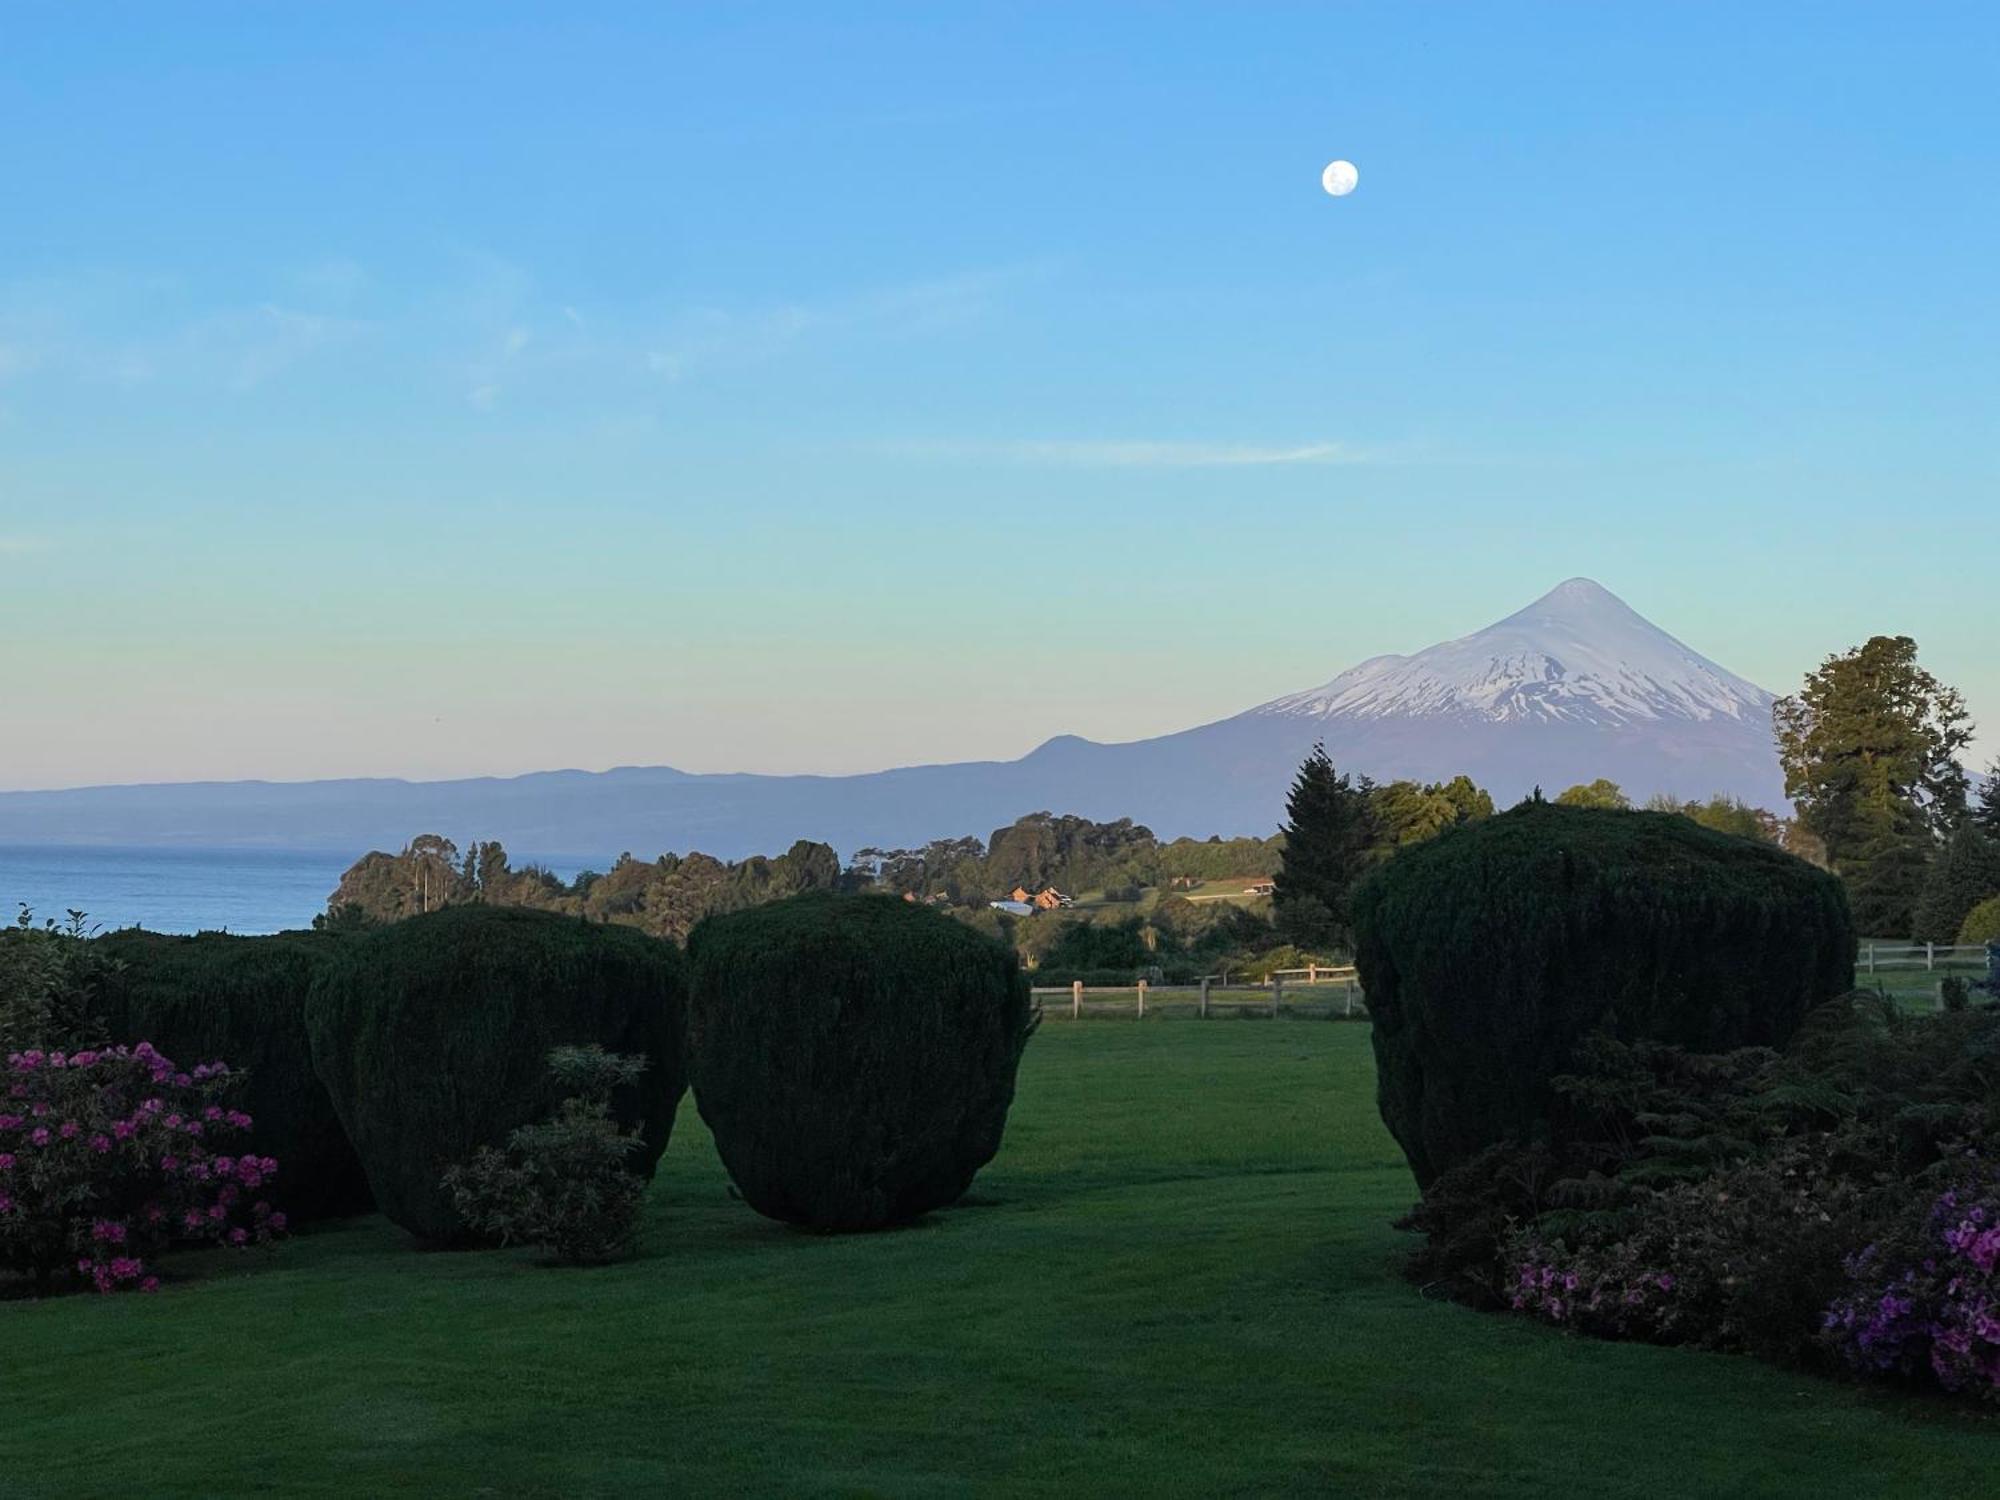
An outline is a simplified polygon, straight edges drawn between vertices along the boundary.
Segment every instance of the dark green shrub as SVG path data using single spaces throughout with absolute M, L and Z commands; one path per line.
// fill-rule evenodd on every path
M 612 1116 L 642 1136 L 630 1167 L 648 1179 L 667 1141 L 685 1083 L 685 966 L 673 946 L 633 930 L 544 913 L 472 904 L 419 916 L 338 943 L 339 956 L 315 985 L 307 1008 L 313 1063 L 353 1143 L 383 1213 L 418 1237 L 438 1243 L 471 1243 L 478 1238 L 459 1216 L 442 1181 L 447 1168 L 553 1112 L 562 1094 L 547 1065 L 554 1047 L 593 1044 L 646 1058 L 645 1078 L 612 1094 Z
M 272 1194 L 294 1222 L 364 1212 L 373 1205 L 367 1181 L 326 1091 L 313 1071 L 304 1008 L 311 985 L 339 948 L 339 940 L 309 932 L 250 938 L 211 932 L 192 937 L 163 935 L 134 929 L 107 934 L 90 945 L 108 964 L 96 1000 L 103 1029 L 117 1043 L 149 1042 L 172 1058 L 219 1059 L 249 1076 L 234 1100 L 253 1119 L 250 1141 L 256 1152 L 277 1158 L 282 1170 Z
M 908 1220 L 957 1200 L 999 1147 L 1021 1052 L 1034 1025 L 1027 982 L 1010 950 L 933 910 L 877 897 L 811 894 L 703 922 L 691 936 L 691 1037 L 695 1098 L 723 1160 L 746 1201 L 768 1217 L 823 1231 L 871 1229 Z
M 1578 1043 L 1598 1029 L 1626 1041 L 1652 1040 L 1702 1052 L 1784 1044 L 1810 1006 L 1851 988 L 1855 942 L 1844 895 L 1835 878 L 1766 844 L 1720 834 L 1673 815 L 1527 804 L 1404 850 L 1356 893 L 1357 960 L 1372 1017 L 1381 1113 L 1423 1187 L 1453 1165 L 1502 1140 L 1530 1141 L 1549 1134 L 1554 1097 L 1549 1080 L 1570 1068 Z
M 630 1169 L 630 1159 L 642 1144 L 636 1131 L 621 1128 L 611 1113 L 611 1099 L 618 1090 L 637 1086 L 646 1069 L 646 1058 L 605 1053 L 601 1048 L 566 1046 L 551 1051 L 549 1069 L 564 1097 L 553 1118 L 513 1130 L 504 1149 L 483 1146 L 469 1162 L 447 1170 L 443 1181 L 459 1214 L 473 1231 L 507 1243 L 542 1246 L 558 1264 L 578 1265 L 607 1263 L 628 1252 L 637 1234 L 646 1181 Z

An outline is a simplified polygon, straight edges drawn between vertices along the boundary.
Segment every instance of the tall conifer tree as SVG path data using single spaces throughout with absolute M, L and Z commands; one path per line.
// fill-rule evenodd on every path
M 1280 933 L 1294 945 L 1319 953 L 1351 945 L 1350 905 L 1353 888 L 1369 867 L 1371 851 L 1380 838 L 1373 802 L 1373 783 L 1365 776 L 1351 778 L 1336 771 L 1322 745 L 1316 745 L 1300 769 L 1289 794 L 1284 849 L 1274 883 L 1274 917 Z

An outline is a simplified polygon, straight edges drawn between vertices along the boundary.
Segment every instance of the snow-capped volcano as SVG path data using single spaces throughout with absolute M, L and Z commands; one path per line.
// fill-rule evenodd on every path
M 1771 695 L 1692 651 L 1591 581 L 1573 578 L 1498 624 L 1412 654 L 1374 657 L 1315 688 L 1176 734 L 1118 744 L 1059 735 L 1020 759 L 910 767 L 851 777 L 694 775 L 659 766 L 444 782 L 224 783 L 0 793 L 0 843 L 394 848 L 419 830 L 501 841 L 520 857 L 608 856 L 611 851 L 701 850 L 728 858 L 781 849 L 797 838 L 825 840 L 843 852 L 988 831 L 1038 809 L 1141 821 L 1164 837 L 1272 833 L 1281 823 L 1288 784 L 1315 742 L 1323 742 L 1338 768 L 1378 779 L 1446 780 L 1465 773 L 1507 805 L 1539 785 L 1553 795 L 1569 785 L 1608 777 L 1636 801 L 1661 792 L 1692 798 L 1722 792 L 1777 811 L 1785 802 L 1771 731 Z
M 1589 578 L 1572 578 L 1516 613 L 1484 629 L 1408 656 L 1388 655 L 1369 659 L 1315 689 L 1277 699 L 1252 713 L 1319 719 L 1456 718 L 1600 725 L 1726 719 L 1767 726 L 1773 695 L 1710 661 L 1651 623 Z

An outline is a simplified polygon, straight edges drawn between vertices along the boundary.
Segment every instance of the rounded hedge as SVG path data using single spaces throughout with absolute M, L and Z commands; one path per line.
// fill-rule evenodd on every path
M 1956 938 L 1957 944 L 1970 946 L 2000 942 L 2000 896 L 1994 896 L 1975 905 L 1968 914 Z
M 690 1038 L 695 1099 L 743 1199 L 767 1217 L 820 1231 L 866 1230 L 904 1222 L 957 1200 L 1000 1145 L 1021 1054 L 1034 1023 L 1027 981 L 1011 949 L 932 909 L 880 896 L 812 893 L 704 921 L 691 935 Z
M 147 1041 L 184 1066 L 218 1060 L 247 1075 L 233 1102 L 253 1117 L 250 1146 L 280 1163 L 272 1198 L 295 1222 L 365 1212 L 374 1204 L 365 1175 L 327 1094 L 313 1070 L 304 1013 L 308 991 L 340 946 L 333 937 L 304 931 L 252 938 L 215 933 L 177 937 L 134 929 L 107 934 L 95 940 L 101 954 L 115 962 L 98 989 L 98 1012 L 113 1042 Z
M 613 1095 L 613 1116 L 641 1132 L 642 1146 L 631 1158 L 634 1170 L 649 1178 L 669 1136 L 676 1107 L 685 1088 L 685 968 L 678 949 L 630 928 L 595 924 L 554 914 L 474 904 L 411 918 L 342 942 L 339 956 L 315 984 L 306 1009 L 313 1061 L 364 1167 L 382 1213 L 423 1240 L 453 1245 L 473 1240 L 440 1182 L 446 1169 L 551 1113 L 558 1101 L 548 1055 L 559 1044 L 599 1044 L 610 1052 L 645 1055 L 649 1067 L 636 1086 Z
M 1767 844 L 1710 831 L 1679 815 L 1587 809 L 1531 803 L 1408 848 L 1365 882 L 1355 895 L 1356 957 L 1373 1024 L 1380 1110 L 1422 1188 L 1447 1169 L 1501 1139 L 1530 1140 L 1549 1131 L 1553 1099 L 1549 1080 L 1569 1067 L 1576 1042 L 1600 1028 L 1623 1040 L 1650 1039 L 1700 1052 L 1785 1043 L 1810 1007 L 1852 989 L 1856 944 L 1844 892 L 1838 879 Z

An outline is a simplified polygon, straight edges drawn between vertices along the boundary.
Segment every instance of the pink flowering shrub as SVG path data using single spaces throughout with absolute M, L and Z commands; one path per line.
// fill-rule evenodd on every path
M 1933 1382 L 1944 1389 L 2000 1402 L 2000 1173 L 1988 1168 L 1974 1171 L 1930 1201 L 1923 1211 L 1847 1259 L 1847 1271 L 1854 1289 L 1831 1303 L 1824 1316 L 1825 1337 L 1835 1352 L 1857 1371 Z
M 1818 1134 L 1782 1142 L 1765 1158 L 1718 1172 L 1703 1180 L 1646 1191 L 1618 1212 L 1581 1216 L 1586 1223 L 1559 1234 L 1560 1216 L 1550 1216 L 1515 1237 L 1508 1246 L 1510 1278 L 1504 1293 L 1512 1309 L 1591 1335 L 1739 1350 L 1796 1363 L 1825 1359 L 1817 1334 L 1823 1310 L 1842 1284 L 1842 1258 L 1875 1214 L 1875 1190 L 1846 1176 L 1834 1140 Z
M 104 1292 L 157 1287 L 153 1261 L 174 1243 L 245 1245 L 283 1233 L 286 1219 L 265 1196 L 278 1167 L 271 1158 L 233 1152 L 230 1143 L 246 1135 L 252 1119 L 225 1103 L 232 1076 L 221 1061 L 183 1070 L 146 1043 L 72 1051 L 32 1049 L 10 1055 L 0 1073 L 0 1271 L 30 1276 L 40 1294 L 55 1290 L 59 1280 L 70 1276 Z

